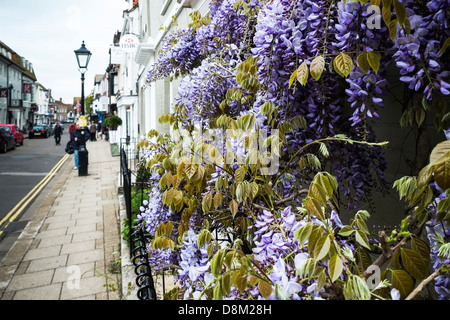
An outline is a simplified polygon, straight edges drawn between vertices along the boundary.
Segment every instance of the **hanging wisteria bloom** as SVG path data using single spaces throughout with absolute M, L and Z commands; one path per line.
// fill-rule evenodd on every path
M 410 123 L 419 132 L 429 110 L 436 111 L 435 121 L 442 127 L 449 123 L 445 99 L 450 93 L 448 62 L 449 53 L 448 0 L 416 1 L 409 0 L 363 1 L 300 0 L 211 0 L 209 6 L 209 15 L 202 17 L 195 11 L 191 13 L 192 23 L 167 35 L 162 44 L 155 63 L 147 71 L 147 86 L 165 79 L 178 79 L 172 113 L 161 116 L 160 121 L 172 125 L 170 134 L 150 132 L 149 139 L 141 144 L 143 167 L 152 172 L 148 185 L 149 200 L 143 202 L 137 215 L 138 225 L 148 236 L 147 248 L 150 262 L 157 272 L 171 270 L 175 287 L 169 296 L 176 299 L 309 299 L 402 299 L 414 293 L 413 288 L 429 271 L 427 265 L 419 271 L 427 243 L 402 224 L 400 232 L 374 234 L 366 222 L 372 212 L 358 209 L 362 203 L 372 209 L 371 196 L 391 189 L 385 173 L 388 167 L 383 148 L 387 143 L 379 142 L 377 125 L 385 112 L 401 107 L 401 114 L 414 110 Z M 422 169 L 420 178 L 402 181 L 401 197 L 408 193 L 415 201 L 411 207 L 436 215 L 418 218 L 427 228 L 432 270 L 444 270 L 448 263 L 448 219 L 442 218 L 447 209 L 448 193 L 443 192 L 431 207 L 424 207 L 433 198 L 429 183 L 439 180 L 441 172 L 431 171 L 449 159 Z M 384 254 L 386 245 L 397 250 L 396 262 L 387 269 L 388 278 L 371 289 L 365 279 L 374 255 Z M 435 288 L 440 299 L 449 299 L 449 274 L 442 271 L 435 279 Z M 271 171 L 267 171 L 273 158 L 277 160 Z

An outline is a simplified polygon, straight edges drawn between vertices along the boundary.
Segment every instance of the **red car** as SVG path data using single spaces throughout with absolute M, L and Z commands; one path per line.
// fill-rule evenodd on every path
M 23 145 L 24 141 L 24 136 L 22 132 L 21 133 L 17 125 L 13 124 L 0 124 L 0 127 L 6 128 L 4 129 L 11 134 L 15 140 L 16 144 L 18 144 Z

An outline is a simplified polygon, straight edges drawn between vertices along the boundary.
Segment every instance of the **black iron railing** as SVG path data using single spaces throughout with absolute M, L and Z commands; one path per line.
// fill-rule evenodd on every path
M 140 300 L 157 300 L 157 296 L 154 284 L 151 267 L 149 263 L 147 251 L 145 238 L 142 229 L 138 229 L 133 235 L 132 238 L 134 239 L 135 243 L 133 254 L 133 259 L 132 261 L 135 267 L 136 279 L 136 285 L 138 286 L 137 295 Z
M 128 224 L 129 230 L 129 240 L 130 256 L 132 256 L 134 245 L 131 234 L 132 234 L 132 194 L 131 171 L 128 167 L 127 162 L 127 157 L 124 148 L 121 147 L 120 152 L 121 173 L 123 189 L 123 193 L 125 201 L 126 215 L 129 225 Z
M 132 176 L 132 172 L 130 168 L 126 148 L 129 149 L 129 145 L 121 143 L 120 150 L 120 158 L 121 174 L 126 213 L 129 231 L 129 242 L 130 256 L 135 267 L 135 272 L 137 276 L 136 280 L 136 284 L 138 287 L 137 295 L 140 300 L 156 300 L 157 298 L 151 268 L 149 264 L 145 238 L 141 229 L 135 230 L 133 225 L 132 198 L 132 191 L 133 187 Z M 141 187 L 141 192 L 143 192 L 142 185 Z

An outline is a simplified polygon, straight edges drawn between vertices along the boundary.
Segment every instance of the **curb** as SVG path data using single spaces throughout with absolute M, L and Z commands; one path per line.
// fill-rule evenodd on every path
M 120 214 L 120 224 L 121 254 L 121 265 L 122 287 L 122 300 L 139 300 L 137 297 L 137 292 L 138 288 L 135 282 L 136 280 L 135 267 L 132 262 L 129 252 L 130 251 L 129 247 L 128 242 L 123 239 L 122 235 L 123 227 L 123 223 L 127 217 L 126 213 L 124 196 L 119 194 Z

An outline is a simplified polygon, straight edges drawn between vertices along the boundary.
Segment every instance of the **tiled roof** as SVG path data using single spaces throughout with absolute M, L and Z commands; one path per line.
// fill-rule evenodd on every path
M 21 68 L 24 74 L 31 78 L 31 79 L 36 81 L 37 79 L 33 69 L 31 65 L 26 63 L 24 58 L 18 54 L 4 43 L 0 40 L 0 56 L 2 56 L 6 59 L 10 61 L 20 68 Z

